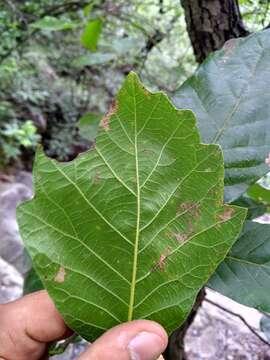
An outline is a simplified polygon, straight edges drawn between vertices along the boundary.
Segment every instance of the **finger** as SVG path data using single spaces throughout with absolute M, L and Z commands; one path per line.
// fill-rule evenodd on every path
M 145 320 L 139 320 L 127 323 L 118 326 L 110 330 L 101 337 L 94 343 L 90 347 L 87 352 L 80 356 L 78 360 L 154 360 L 158 359 L 161 354 L 165 349 L 167 345 L 168 339 L 166 332 L 161 326 L 154 322 Z
M 46 291 L 40 291 L 8 304 L 0 306 L 0 358 L 22 360 L 35 360 L 40 358 L 46 350 L 46 344 L 53 341 L 64 338 L 70 335 L 71 331 L 68 329 L 52 301 L 49 297 Z

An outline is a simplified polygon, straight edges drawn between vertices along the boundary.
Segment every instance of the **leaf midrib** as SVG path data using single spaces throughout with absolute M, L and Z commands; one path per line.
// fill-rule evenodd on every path
M 135 89 L 135 85 L 133 81 L 133 87 L 134 95 L 133 93 L 134 109 L 134 136 L 135 158 L 136 177 L 137 191 L 137 214 L 136 231 L 134 248 L 133 263 L 132 276 L 130 292 L 130 300 L 128 312 L 128 321 L 131 321 L 133 319 L 133 315 L 135 296 L 135 291 L 137 275 L 138 250 L 139 243 L 140 225 L 141 208 L 140 201 L 140 190 L 139 173 L 138 150 L 138 145 L 137 122 L 137 111 L 136 104 Z

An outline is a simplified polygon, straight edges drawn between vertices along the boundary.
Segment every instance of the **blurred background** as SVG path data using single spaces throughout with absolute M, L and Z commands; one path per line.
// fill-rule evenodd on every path
M 30 268 L 22 246 L 16 221 L 16 205 L 33 195 L 31 171 L 35 149 L 38 143 L 42 143 L 48 155 L 62 161 L 70 160 L 90 146 L 95 137 L 98 122 L 109 106 L 124 78 L 132 70 L 136 71 L 146 86 L 153 91 L 162 90 L 170 96 L 195 70 L 208 54 L 222 47 L 225 41 L 235 37 L 243 36 L 270 27 L 270 0 L 213 0 L 209 1 L 165 0 L 134 0 L 124 1 L 96 0 L 92 1 L 52 0 L 0 0 L 0 229 L 0 303 L 8 302 L 22 295 L 24 279 Z M 189 359 L 270 359 L 270 349 L 268 344 L 262 342 L 243 322 L 243 317 L 252 328 L 260 329 L 261 314 L 254 310 L 246 308 L 209 291 L 210 302 L 204 304 L 187 336 L 186 348 Z M 85 345 L 81 344 L 71 347 L 63 358 L 72 360 Z M 78 129 L 78 123 L 85 124 L 88 140 L 82 137 Z M 265 188 L 269 188 L 269 178 L 262 179 Z M 269 222 L 266 214 L 260 221 Z M 202 24 L 208 27 L 207 36 Z

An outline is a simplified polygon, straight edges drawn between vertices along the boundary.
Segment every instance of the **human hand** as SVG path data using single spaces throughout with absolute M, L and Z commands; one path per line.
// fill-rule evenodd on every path
M 40 291 L 8 304 L 0 305 L 0 360 L 31 360 L 46 359 L 46 355 L 48 344 L 54 341 L 62 339 L 72 335 L 72 331 L 67 327 L 48 295 L 46 291 Z M 167 335 L 162 327 L 155 322 L 144 320 L 137 320 L 132 322 L 121 324 L 108 331 L 90 346 L 88 350 L 79 357 L 78 360 L 156 360 L 165 349 L 167 344 Z

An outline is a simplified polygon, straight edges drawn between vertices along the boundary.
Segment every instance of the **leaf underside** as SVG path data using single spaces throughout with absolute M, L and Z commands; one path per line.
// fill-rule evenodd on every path
M 20 206 L 18 210 L 18 219 L 22 236 L 33 261 L 36 270 L 68 325 L 91 342 L 106 330 L 117 324 L 134 319 L 150 319 L 159 322 L 170 333 L 184 321 L 191 309 L 197 294 L 226 255 L 238 235 L 246 213 L 241 207 L 223 205 L 223 184 L 224 174 L 222 153 L 218 145 L 201 145 L 193 113 L 188 110 L 177 110 L 163 93 L 150 94 L 140 83 L 136 75 L 132 72 L 127 78 L 108 114 L 102 120 L 94 148 L 68 163 L 60 163 L 48 158 L 39 150 L 36 157 L 34 172 L 36 196 L 33 200 Z
M 184 83 L 175 94 L 173 100 L 177 107 L 193 110 L 197 118 L 199 128 L 203 142 L 220 144 L 224 153 L 225 173 L 225 201 L 230 203 L 246 191 L 249 186 L 269 171 L 269 167 L 265 164 L 265 160 L 270 152 L 270 128 L 269 124 L 270 104 L 270 89 L 269 85 L 270 71 L 270 29 L 254 34 L 246 38 L 229 40 L 221 50 L 216 52 L 205 61 L 198 69 L 195 74 Z

